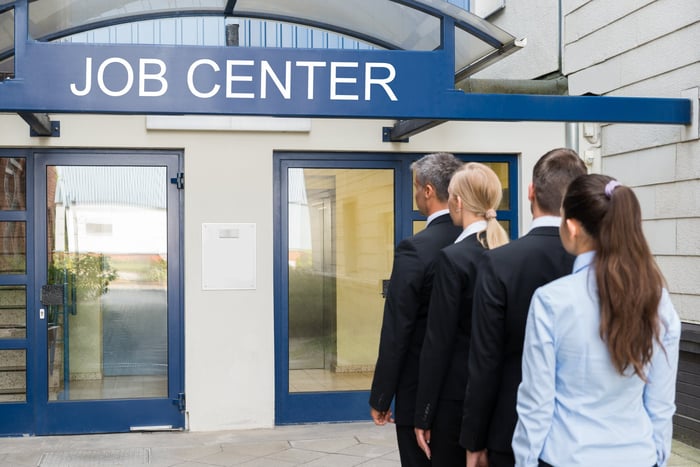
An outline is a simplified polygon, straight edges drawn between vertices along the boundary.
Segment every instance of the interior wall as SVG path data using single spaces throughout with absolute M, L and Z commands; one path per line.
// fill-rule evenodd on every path
M 296 132 L 147 130 L 145 116 L 73 115 L 51 115 L 52 119 L 61 121 L 61 136 L 57 138 L 30 138 L 27 124 L 15 114 L 0 114 L 0 147 L 82 148 L 136 148 L 183 149 L 185 178 L 184 213 L 185 379 L 189 428 L 196 431 L 274 426 L 274 355 L 273 232 L 278 226 L 273 225 L 273 150 L 329 151 L 361 151 L 430 152 L 519 153 L 520 184 L 519 188 L 520 232 L 524 233 L 531 223 L 527 192 L 532 167 L 539 156 L 551 148 L 565 145 L 564 123 L 522 123 L 452 122 L 441 125 L 411 138 L 409 143 L 382 143 L 382 127 L 394 122 L 369 120 L 312 120 L 309 131 Z M 256 243 L 257 287 L 253 290 L 202 291 L 202 223 L 256 223 Z

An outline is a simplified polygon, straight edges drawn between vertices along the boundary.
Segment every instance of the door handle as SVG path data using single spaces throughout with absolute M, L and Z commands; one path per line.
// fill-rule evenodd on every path
M 45 318 L 45 310 L 44 308 L 40 308 L 39 313 L 39 318 L 40 320 L 44 320 Z

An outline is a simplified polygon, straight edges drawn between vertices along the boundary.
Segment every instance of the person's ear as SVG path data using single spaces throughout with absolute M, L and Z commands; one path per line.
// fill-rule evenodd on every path
M 424 187 L 423 189 L 425 196 L 426 199 L 431 197 L 431 196 L 435 194 L 435 190 L 433 186 L 429 183 L 427 183 Z
M 529 183 L 528 188 L 528 200 L 531 204 L 534 201 L 535 197 L 535 192 L 534 185 L 531 183 Z
M 567 230 L 571 239 L 574 240 L 580 237 L 582 232 L 582 224 L 578 220 L 570 218 L 566 218 L 565 221 L 567 226 Z

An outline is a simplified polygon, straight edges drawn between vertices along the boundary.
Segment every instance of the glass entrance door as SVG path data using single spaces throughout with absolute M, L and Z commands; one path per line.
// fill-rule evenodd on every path
M 275 167 L 277 171 L 275 218 L 275 259 L 276 424 L 311 422 L 369 420 L 368 398 L 377 357 L 384 304 L 383 290 L 390 278 L 395 244 L 423 228 L 425 220 L 414 205 L 411 163 L 423 154 L 312 154 L 280 153 L 275 155 Z M 517 175 L 515 155 L 459 155 L 463 161 L 474 160 L 487 163 L 496 171 L 503 185 L 504 199 L 498 210 L 498 217 L 514 239 L 517 235 L 516 211 Z
M 375 363 L 383 306 L 382 287 L 390 275 L 398 226 L 395 221 L 395 207 L 403 201 L 398 194 L 403 188 L 402 167 L 406 164 L 393 156 L 365 161 L 294 160 L 278 154 L 281 179 L 279 194 L 281 231 L 276 243 L 280 260 L 276 275 L 282 293 L 276 295 L 276 358 L 276 420 L 278 424 L 312 421 L 357 420 L 364 416 Z
M 170 179 L 177 179 L 178 154 L 88 154 L 50 153 L 35 156 L 38 211 L 37 275 L 40 288 L 37 334 L 44 355 L 39 355 L 35 390 L 37 405 L 36 428 L 37 434 L 80 433 L 182 428 L 184 424 L 181 402 L 182 396 L 181 321 L 179 288 L 179 191 Z

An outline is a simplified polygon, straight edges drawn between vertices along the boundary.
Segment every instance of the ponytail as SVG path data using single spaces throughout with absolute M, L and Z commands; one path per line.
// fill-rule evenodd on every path
M 572 182 L 568 189 L 563 202 L 564 217 L 578 219 L 594 240 L 597 248 L 594 265 L 600 303 L 600 335 L 607 345 L 614 367 L 622 375 L 630 366 L 635 374 L 645 380 L 644 367 L 651 361 L 654 340 L 660 343 L 658 308 L 664 284 L 663 277 L 655 262 L 642 231 L 640 205 L 633 191 L 615 180 L 602 175 L 593 174 L 579 177 Z
M 492 249 L 505 244 L 509 242 L 508 234 L 497 220 L 496 210 L 490 209 L 485 212 L 484 216 L 487 222 L 485 242 L 481 238 L 480 240 L 483 246 L 489 249 Z

